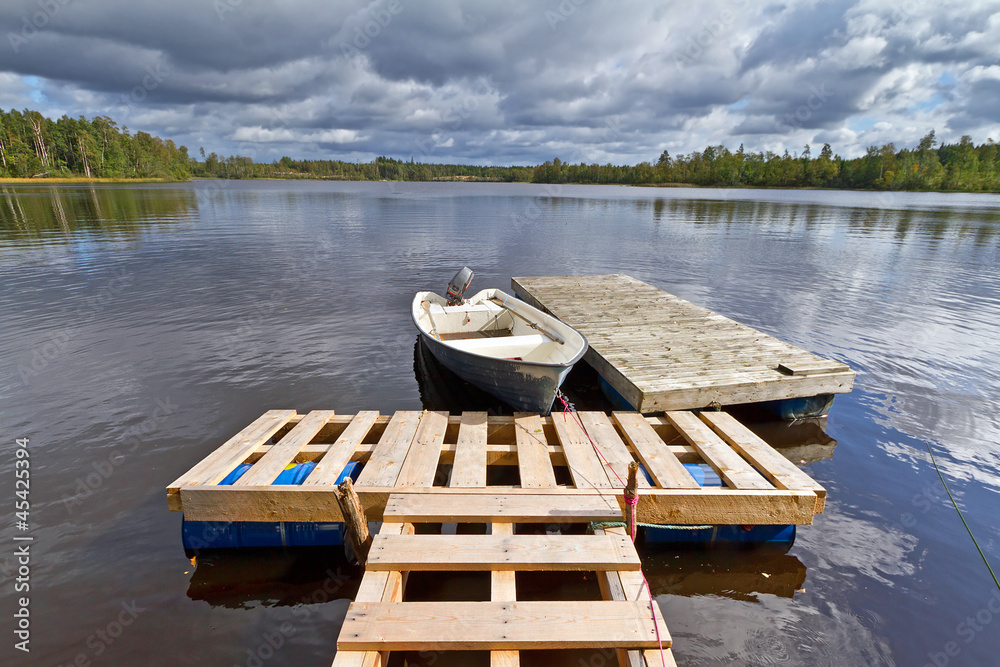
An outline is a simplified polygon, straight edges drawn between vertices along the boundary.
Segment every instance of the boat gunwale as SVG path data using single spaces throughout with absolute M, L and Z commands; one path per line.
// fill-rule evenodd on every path
M 519 300 L 520 304 L 552 320 L 576 333 L 580 338 L 582 342 L 578 351 L 572 358 L 564 362 L 546 362 L 510 359 L 482 354 L 450 345 L 445 341 L 437 339 L 418 322 L 416 306 L 422 294 L 433 294 L 441 299 L 440 295 L 430 291 L 425 290 L 417 292 L 411 305 L 411 318 L 421 336 L 425 339 L 459 353 L 508 365 L 519 365 L 548 368 L 570 368 L 583 358 L 589 348 L 589 343 L 585 335 L 569 325 L 523 301 Z M 517 298 L 497 288 L 488 288 L 480 291 L 492 290 L 510 298 Z M 569 345 L 567 340 L 563 345 Z M 506 304 L 502 308 L 507 309 Z

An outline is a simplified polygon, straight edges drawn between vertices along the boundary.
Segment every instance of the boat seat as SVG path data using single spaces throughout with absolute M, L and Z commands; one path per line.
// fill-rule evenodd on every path
M 469 304 L 469 303 L 452 306 L 443 306 L 431 303 L 430 308 L 432 313 L 445 313 L 449 314 L 458 313 L 486 312 L 493 313 L 503 310 L 505 310 L 498 305 L 487 303 Z
M 447 342 L 449 346 L 465 351 L 500 358 L 513 358 L 524 357 L 541 345 L 552 342 L 549 338 L 541 334 L 530 334 L 493 338 L 484 338 L 453 340 Z

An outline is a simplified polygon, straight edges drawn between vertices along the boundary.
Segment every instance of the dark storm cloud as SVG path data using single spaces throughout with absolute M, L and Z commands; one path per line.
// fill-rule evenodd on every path
M 321 40 L 340 28 L 350 12 L 336 9 L 341 4 L 291 0 L 278 6 L 249 0 L 172 0 L 168 2 L 148 2 L 121 0 L 86 1 L 82 0 L 21 1 L 5 3 L 0 9 L 0 24 L 8 30 L 21 27 L 24 19 L 36 16 L 40 11 L 52 17 L 40 31 L 40 36 L 82 37 L 140 51 L 156 51 L 180 67 L 197 71 L 225 71 L 272 66 L 319 53 Z M 31 42 L 19 53 L 0 50 L 0 65 L 37 61 L 47 68 L 65 63 Z M 76 55 L 85 61 L 92 54 L 82 48 Z
M 846 12 L 854 2 L 847 1 L 822 1 L 794 7 L 790 6 L 766 12 L 764 17 L 766 27 L 757 36 L 742 62 L 742 67 L 744 71 L 766 64 L 795 63 L 809 57 L 815 57 L 821 50 L 837 43 L 845 32 Z
M 557 156 L 574 161 L 627 162 L 654 160 L 664 148 L 676 154 L 720 143 L 773 151 L 830 138 L 843 155 L 855 154 L 885 137 L 902 145 L 934 127 L 944 141 L 969 132 L 978 142 L 999 134 L 996 67 L 1000 29 L 997 2 L 950 3 L 925 0 L 755 3 L 748 0 L 654 3 L 569 0 L 490 2 L 459 0 L 290 1 L 276 5 L 258 0 L 177 0 L 170 2 L 111 0 L 20 0 L 0 6 L 0 99 L 13 106 L 38 108 L 49 115 L 109 115 L 127 124 L 191 146 L 269 160 L 287 154 L 297 157 L 363 159 L 382 154 L 431 161 L 534 163 Z
M 993 65 L 989 67 L 978 67 L 970 71 L 965 81 L 961 83 L 956 103 L 958 110 L 949 123 L 957 132 L 973 135 L 984 119 L 1000 125 L 1000 65 Z

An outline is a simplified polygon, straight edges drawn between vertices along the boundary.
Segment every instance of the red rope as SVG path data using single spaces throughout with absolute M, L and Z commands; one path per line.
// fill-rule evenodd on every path
M 617 473 L 587 431 L 579 417 L 575 408 L 560 391 L 555 394 L 563 405 L 564 422 L 568 413 L 572 414 L 575 421 L 586 436 L 595 451 L 603 462 L 612 472 L 618 480 L 624 491 L 627 485 Z M 656 616 L 655 603 L 650 587 L 644 573 L 640 570 L 644 586 L 647 592 L 662 664 L 666 667 L 665 654 L 663 647 Z M 634 543 L 636 537 L 636 528 L 635 513 L 639 498 L 630 499 L 623 494 L 624 501 L 632 508 L 633 521 L 630 527 L 631 539 Z
M 566 419 L 565 415 L 568 413 L 573 415 L 575 421 L 580 427 L 588 439 L 595 451 L 603 462 L 612 472 L 618 480 L 624 490 L 626 483 L 617 473 L 603 454 L 600 449 L 590 436 L 581 422 L 573 405 L 567 401 L 560 391 L 557 395 L 563 406 L 564 421 Z

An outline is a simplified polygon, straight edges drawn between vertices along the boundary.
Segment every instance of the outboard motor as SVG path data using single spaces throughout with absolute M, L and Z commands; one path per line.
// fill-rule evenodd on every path
M 472 270 L 466 266 L 457 273 L 450 281 L 447 292 L 447 304 L 450 306 L 460 305 L 464 299 L 464 294 L 470 285 L 474 275 Z

